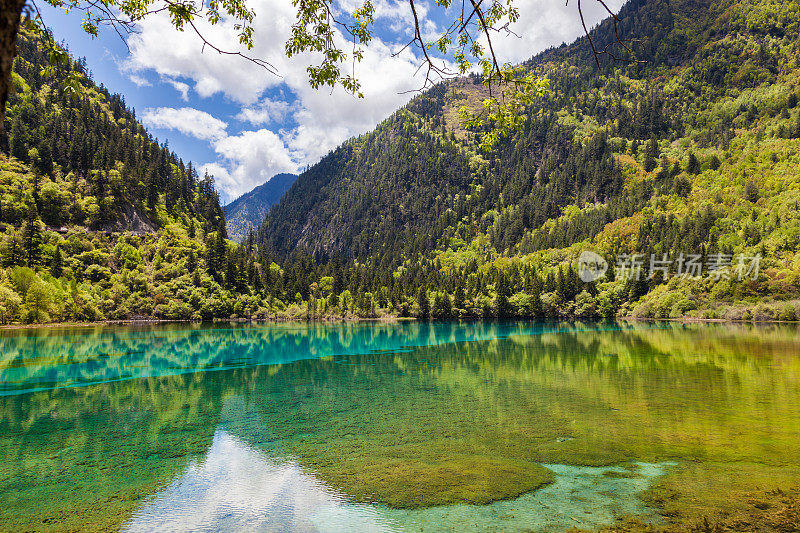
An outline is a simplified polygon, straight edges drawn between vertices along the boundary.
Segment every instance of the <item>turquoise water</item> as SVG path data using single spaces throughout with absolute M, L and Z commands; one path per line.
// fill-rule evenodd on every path
M 743 491 L 797 480 L 800 449 L 800 338 L 796 327 L 493 323 L 303 324 L 243 326 L 163 326 L 23 329 L 0 331 L 0 530 L 373 531 L 561 531 L 573 527 L 595 529 L 634 519 L 655 525 L 731 511 Z M 754 486 L 742 486 L 743 470 Z

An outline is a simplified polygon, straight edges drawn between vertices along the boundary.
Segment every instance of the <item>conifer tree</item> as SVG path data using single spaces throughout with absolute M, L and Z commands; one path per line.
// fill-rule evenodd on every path
M 449 295 L 444 292 L 437 292 L 434 298 L 434 304 L 432 313 L 435 318 L 443 319 L 450 318 L 452 314 L 452 302 Z
M 194 250 L 192 250 L 189 255 L 187 263 L 187 271 L 192 274 L 193 274 L 197 271 L 198 263 L 196 254 Z
M 427 319 L 430 315 L 430 303 L 428 299 L 427 291 L 424 287 L 420 287 L 417 296 L 417 301 L 419 308 L 419 312 L 420 318 Z
M 6 231 L 6 235 L 1 259 L 3 267 L 10 267 L 22 264 L 24 257 L 24 252 L 21 239 L 16 231 L 12 229 Z
M 214 241 L 211 253 L 212 260 L 214 265 L 214 275 L 218 282 L 221 280 L 222 269 L 229 269 L 227 262 L 227 247 L 226 240 L 219 228 L 218 229 Z M 220 225 L 224 227 L 224 221 Z
M 644 167 L 646 172 L 651 172 L 656 168 L 657 164 L 657 160 L 659 156 L 659 149 L 655 137 L 651 137 L 646 147 L 645 160 Z
M 225 285 L 229 288 L 233 289 L 236 285 L 238 272 L 237 271 L 237 264 L 235 258 L 230 255 L 225 262 L 226 267 L 225 276 Z M 224 243 L 224 238 L 219 241 Z
M 689 155 L 686 170 L 687 173 L 695 175 L 700 173 L 701 168 L 699 160 L 692 151 Z
M 498 318 L 507 318 L 511 316 L 511 308 L 508 297 L 510 296 L 511 290 L 506 276 L 502 271 L 498 273 L 496 291 L 497 293 L 495 305 L 496 314 Z
M 209 275 L 216 280 L 218 280 L 219 272 L 219 266 L 216 255 L 217 249 L 217 238 L 215 234 L 207 234 L 206 241 L 206 264 Z
M 532 318 L 542 318 L 544 315 L 541 297 L 541 289 L 542 287 L 540 283 L 534 284 L 533 288 L 531 306 L 531 310 Z
M 457 309 L 464 309 L 466 302 L 466 296 L 462 282 L 457 284 L 454 295 L 453 306 Z
M 27 161 L 27 150 L 25 146 L 24 127 L 19 116 L 15 116 L 12 122 L 11 131 L 9 137 L 9 149 L 10 155 L 24 161 Z
M 40 250 L 42 239 L 42 232 L 41 223 L 39 220 L 35 202 L 30 200 L 26 218 L 22 228 L 22 239 L 26 262 L 29 267 L 33 267 L 39 264 L 40 256 Z
M 37 166 L 40 172 L 44 174 L 51 174 L 53 171 L 53 164 L 52 155 L 50 147 L 50 143 L 44 140 L 37 146 L 38 157 Z
M 61 251 L 60 245 L 57 245 L 51 262 L 51 266 L 50 271 L 52 275 L 56 278 L 61 278 L 63 271 L 63 255 Z

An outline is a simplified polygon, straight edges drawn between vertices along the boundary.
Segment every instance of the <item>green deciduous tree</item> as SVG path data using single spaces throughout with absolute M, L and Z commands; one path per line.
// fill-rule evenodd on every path
M 29 286 L 25 296 L 24 309 L 24 321 L 28 323 L 41 322 L 46 322 L 50 320 L 50 307 L 52 300 L 51 291 L 47 285 L 36 278 Z
M 5 284 L 0 284 L 0 324 L 6 324 L 18 318 L 20 307 L 22 303 L 22 298 L 12 288 Z

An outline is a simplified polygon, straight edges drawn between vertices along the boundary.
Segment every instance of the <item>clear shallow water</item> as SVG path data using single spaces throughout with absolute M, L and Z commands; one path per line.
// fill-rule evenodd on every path
M 562 530 L 572 527 L 597 528 L 627 515 L 660 524 L 664 490 L 670 493 L 670 515 L 699 516 L 735 504 L 745 490 L 796 481 L 800 460 L 800 337 L 795 327 L 644 325 L 630 326 L 543 324 L 289 324 L 230 327 L 165 326 L 0 331 L 0 530 L 46 529 L 375 531 Z

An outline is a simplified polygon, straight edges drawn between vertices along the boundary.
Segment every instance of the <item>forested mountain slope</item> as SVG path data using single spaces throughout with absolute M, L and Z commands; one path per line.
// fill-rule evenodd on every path
M 283 194 L 289 189 L 296 179 L 298 175 L 287 173 L 282 173 L 274 176 L 265 183 L 244 194 L 223 208 L 226 220 L 226 225 L 228 233 L 232 239 L 241 242 L 247 238 L 248 232 L 252 229 L 258 229 L 270 208 L 279 201 Z
M 491 152 L 480 151 L 476 132 L 463 132 L 456 117 L 459 106 L 477 106 L 486 90 L 473 78 L 454 81 L 422 94 L 368 134 L 345 143 L 299 177 L 294 186 L 269 213 L 258 235 L 264 247 L 282 258 L 307 253 L 323 262 L 333 259 L 370 265 L 363 286 L 407 293 L 419 283 L 429 290 L 451 292 L 463 284 L 474 311 L 479 294 L 493 302 L 500 277 L 508 295 L 550 292 L 555 286 L 534 288 L 562 270 L 567 278 L 579 251 L 588 247 L 603 254 L 613 265 L 624 253 L 713 255 L 762 254 L 760 280 L 749 284 L 726 280 L 711 287 L 653 277 L 640 282 L 606 285 L 609 312 L 677 317 L 712 300 L 731 302 L 795 298 L 800 284 L 800 220 L 796 208 L 800 195 L 800 2 L 760 0 L 632 0 L 621 9 L 622 39 L 637 39 L 635 62 L 613 61 L 603 56 L 598 67 L 585 39 L 544 52 L 524 65 L 551 80 L 553 95 L 537 102 L 529 111 L 524 130 L 503 141 Z M 579 285 L 561 292 L 552 313 L 572 315 L 569 304 L 584 288 Z M 613 23 L 607 20 L 592 32 L 596 43 L 613 41 Z M 590 315 L 598 312 L 600 292 L 592 285 Z
M 626 316 L 797 320 L 800 309 L 800 49 L 800 2 L 639 0 L 622 8 L 624 37 L 648 37 L 637 45 L 638 63 L 604 61 L 598 68 L 584 40 L 540 54 L 526 66 L 551 79 L 554 94 L 535 103 L 522 130 L 487 153 L 478 148 L 479 132 L 462 131 L 456 118 L 459 106 L 477 106 L 486 91 L 474 78 L 461 79 L 419 96 L 368 134 L 347 142 L 300 176 L 267 217 L 256 238 L 240 246 L 229 242 L 213 180 L 202 178 L 144 131 L 122 100 L 84 76 L 76 99 L 64 93 L 61 76 L 42 78 L 43 56 L 30 30 L 22 35 L 6 126 L 9 135 L 0 158 L 0 322 L 30 322 L 151 317 L 171 319 L 410 315 L 426 318 L 477 317 L 589 318 Z M 690 279 L 648 268 L 649 256 L 699 254 L 706 263 L 714 256 L 761 255 L 760 270 L 742 280 L 733 273 Z M 612 265 L 605 277 L 586 284 L 578 278 L 575 261 L 582 250 L 595 250 Z M 637 252 L 644 260 L 638 279 L 618 275 L 614 265 Z M 595 31 L 598 42 L 606 41 L 613 29 L 607 21 Z M 68 68 L 84 72 L 79 61 Z
M 52 78 L 43 76 L 42 69 L 49 64 L 41 43 L 43 35 L 32 27 L 22 32 L 18 41 L 19 55 L 14 63 L 13 92 L 8 102 L 0 168 L 0 323 L 20 320 L 31 322 L 143 317 L 178 318 L 230 316 L 238 287 L 247 290 L 245 251 L 227 243 L 222 209 L 211 179 L 199 177 L 191 164 L 186 164 L 146 132 L 122 97 L 94 84 L 81 60 L 62 67 Z M 63 82 L 68 70 L 79 73 L 81 81 L 76 94 L 66 91 Z

